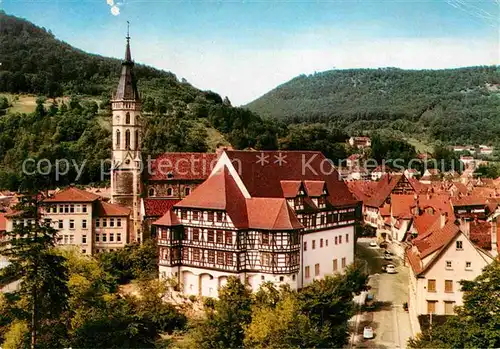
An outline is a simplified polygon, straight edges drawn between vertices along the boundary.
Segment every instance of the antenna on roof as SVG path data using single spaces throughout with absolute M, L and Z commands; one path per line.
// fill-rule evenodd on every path
M 127 36 L 126 38 L 128 42 L 130 39 L 130 23 L 131 22 L 127 21 Z

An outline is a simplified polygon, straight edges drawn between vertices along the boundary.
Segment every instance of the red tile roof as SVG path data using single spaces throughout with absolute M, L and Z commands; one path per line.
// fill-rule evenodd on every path
M 418 236 L 422 236 L 427 233 L 434 224 L 441 219 L 441 214 L 437 213 L 432 214 L 430 213 L 424 212 L 424 213 L 420 215 L 415 217 L 413 222 L 414 226 L 417 231 Z
M 6 217 L 6 213 L 0 213 L 0 232 L 5 231 L 6 231 L 7 221 Z
M 487 250 L 491 250 L 491 223 L 483 221 L 471 221 L 470 224 L 470 240 L 478 247 Z
M 349 181 L 345 182 L 352 194 L 359 200 L 364 202 L 369 199 L 369 197 L 373 195 L 374 190 L 378 183 L 379 182 L 371 181 L 357 180 L 359 181 Z
M 99 199 L 101 197 L 94 194 L 77 188 L 72 186 L 70 186 L 54 194 L 53 196 L 42 201 L 47 202 L 92 202 Z
M 171 210 L 168 210 L 161 218 L 157 220 L 153 223 L 154 225 L 169 226 L 176 226 L 181 225 L 181 223 L 178 218 L 176 214 Z
M 377 182 L 378 184 L 374 190 L 374 194 L 364 204 L 371 207 L 380 207 L 390 195 L 391 193 L 400 181 L 407 178 L 401 174 L 389 175 L 391 174 L 386 174 Z M 411 186 L 413 182 L 409 182 Z
M 424 258 L 429 255 L 436 251 L 448 243 L 452 239 L 453 239 L 460 230 L 458 225 L 452 220 L 448 220 L 444 227 L 435 231 L 430 234 L 427 234 L 421 237 L 419 236 L 413 240 L 414 245 L 417 247 L 420 253 L 420 258 Z
M 391 194 L 391 206 L 392 216 L 397 218 L 408 219 L 412 217 L 412 207 L 415 207 L 416 203 L 416 198 L 414 194 L 409 194 L 405 195 L 399 194 Z
M 326 182 L 327 188 L 329 194 L 328 199 L 333 205 L 353 205 L 358 202 L 352 195 L 346 185 L 339 177 L 338 173 L 322 153 L 311 151 L 259 151 L 255 152 L 241 151 L 226 151 L 225 153 L 233 163 L 236 170 L 239 174 L 246 188 L 252 197 L 283 197 L 282 187 L 280 182 L 283 180 L 298 180 L 302 181 L 311 180 L 316 181 L 318 180 Z
M 325 182 L 323 181 L 315 181 L 308 180 L 304 181 L 306 191 L 308 196 L 311 197 L 318 197 L 323 195 L 323 192 L 325 188 Z
M 280 182 L 284 198 L 295 198 L 297 195 L 299 191 L 300 187 L 302 183 L 301 181 L 294 181 L 282 180 Z
M 215 153 L 175 152 L 168 152 L 161 155 L 152 162 L 148 180 L 151 181 L 162 180 L 205 180 L 210 174 L 217 161 L 217 156 Z
M 145 217 L 161 217 L 166 213 L 176 204 L 181 201 L 180 199 L 174 198 L 145 198 L 144 201 Z
M 486 206 L 488 197 L 484 197 L 475 195 L 468 195 L 460 198 L 452 198 L 452 203 L 454 207 L 465 206 Z
M 294 212 L 287 203 L 285 199 L 275 198 L 251 198 L 246 200 L 248 219 L 248 225 L 250 229 L 282 230 L 295 230 L 304 228 L 298 220 Z
M 116 204 L 113 204 L 109 203 L 99 200 L 96 204 L 96 213 L 98 217 L 113 216 L 126 216 L 130 215 L 130 209 Z
M 220 210 L 225 210 L 228 214 L 235 227 L 247 227 L 248 223 L 246 215 L 246 211 L 245 198 L 228 169 L 225 166 L 213 174 L 204 182 L 194 189 L 192 193 L 175 205 L 175 207 L 194 208 Z

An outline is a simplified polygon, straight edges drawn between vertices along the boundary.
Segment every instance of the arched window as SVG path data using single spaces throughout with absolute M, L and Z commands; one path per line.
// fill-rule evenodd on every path
M 128 151 L 130 148 L 130 130 L 126 130 L 125 137 L 125 146 Z
M 120 149 L 121 135 L 121 134 L 120 130 L 117 130 L 116 133 L 116 145 L 117 149 Z
M 150 197 L 154 197 L 155 196 L 155 192 L 154 188 L 150 188 L 149 191 L 149 195 Z
M 126 114 L 126 124 L 130 124 L 130 114 L 128 111 Z
M 137 129 L 135 132 L 135 145 L 134 149 L 137 150 L 139 149 L 139 132 Z
M 190 193 L 190 189 L 191 188 L 187 187 L 185 189 L 185 196 L 188 196 Z
M 167 188 L 167 196 L 172 196 L 172 191 L 173 193 L 172 189 L 173 188 Z

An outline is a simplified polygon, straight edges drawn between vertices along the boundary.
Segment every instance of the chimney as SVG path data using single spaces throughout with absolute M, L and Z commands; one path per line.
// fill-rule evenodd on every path
M 468 237 L 466 238 L 470 238 L 470 223 L 469 221 L 465 219 L 461 219 L 460 222 L 460 230 Z
M 440 218 L 440 228 L 444 228 L 445 224 L 446 226 L 447 218 L 447 214 L 448 213 L 445 212 L 441 213 Z
M 498 255 L 498 242 L 497 237 L 498 239 L 498 233 L 497 218 L 495 217 L 491 223 L 491 231 L 490 229 L 491 235 L 491 253 L 493 257 L 497 257 Z

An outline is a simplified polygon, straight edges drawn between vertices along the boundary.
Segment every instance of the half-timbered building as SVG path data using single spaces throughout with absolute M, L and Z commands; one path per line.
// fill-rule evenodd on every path
M 159 268 L 161 277 L 175 277 L 181 283 L 186 294 L 216 297 L 218 288 L 226 282 L 228 276 L 234 275 L 246 282 L 256 291 L 264 281 L 287 284 L 296 289 L 328 274 L 342 271 L 354 259 L 354 223 L 360 212 L 359 202 L 353 198 L 346 186 L 328 161 L 318 152 L 279 152 L 225 151 L 218 160 L 209 178 L 178 203 L 155 223 L 160 254 Z

